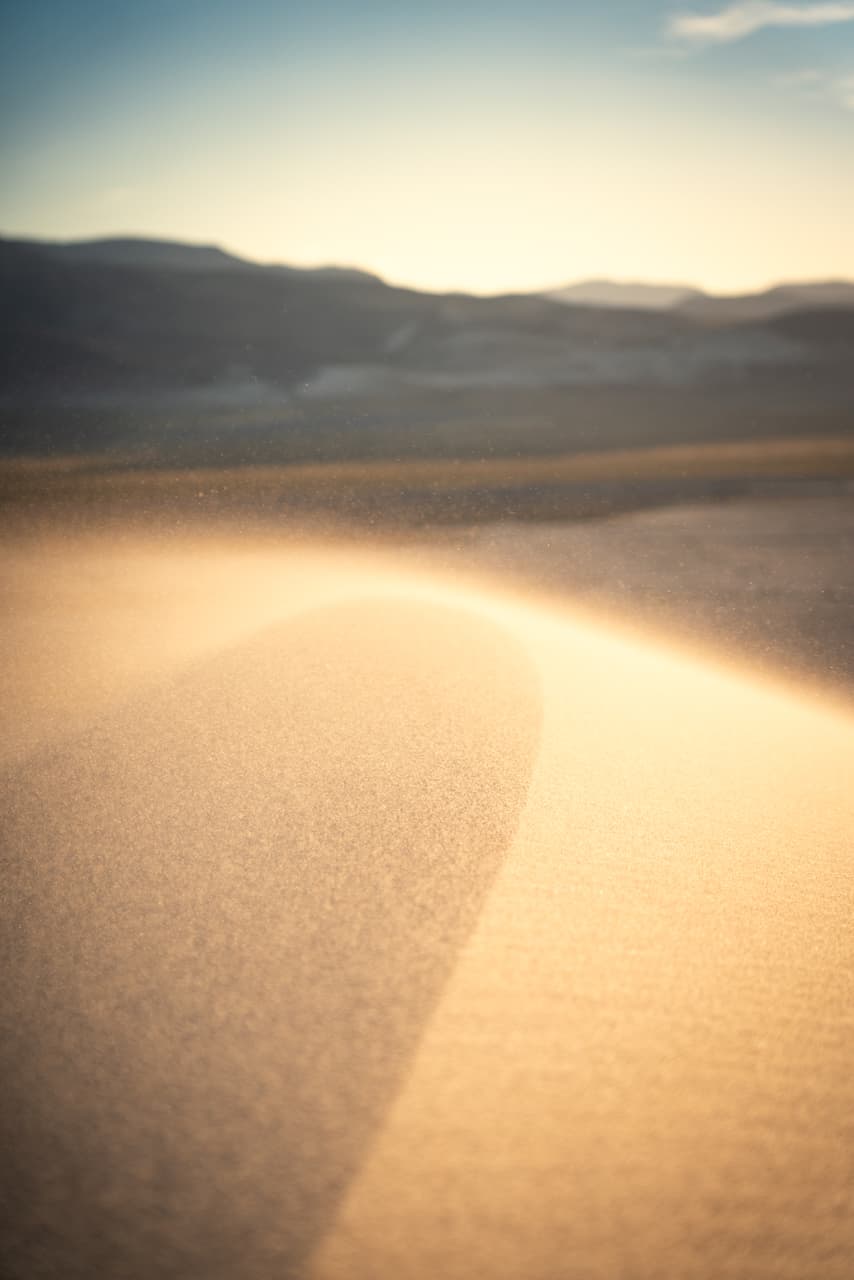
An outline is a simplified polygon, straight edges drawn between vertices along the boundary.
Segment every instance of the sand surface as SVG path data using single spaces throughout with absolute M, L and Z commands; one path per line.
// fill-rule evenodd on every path
M 25 540 L 6 550 L 4 650 L 2 1160 L 4 1276 L 432 1278 L 437 1277 L 849 1277 L 854 1249 L 854 718 L 846 701 L 680 644 L 675 648 L 486 573 L 327 545 L 92 536 Z
M 811 493 L 809 483 L 801 482 L 799 492 L 771 500 L 746 500 L 684 504 L 622 515 L 613 519 L 520 526 L 506 523 L 471 530 L 465 557 L 507 579 L 620 620 L 626 618 L 702 652 L 712 650 L 766 674 L 775 674 L 854 694 L 854 494 Z

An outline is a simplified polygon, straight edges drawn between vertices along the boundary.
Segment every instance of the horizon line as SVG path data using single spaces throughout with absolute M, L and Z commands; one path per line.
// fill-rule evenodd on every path
M 854 286 L 854 278 L 843 275 L 775 278 L 762 284 L 735 291 L 718 291 L 690 282 L 595 274 L 537 287 L 482 290 L 469 287 L 436 288 L 390 279 L 374 268 L 353 263 L 325 261 L 307 263 L 257 258 L 214 241 L 190 240 L 168 235 L 123 231 L 68 237 L 35 236 L 30 233 L 0 230 L 0 241 L 14 241 L 46 246 L 67 246 L 116 242 L 130 242 L 169 245 L 192 249 L 210 249 L 251 266 L 310 272 L 332 271 L 357 273 L 373 277 L 388 287 L 437 296 L 467 296 L 486 299 L 491 298 L 544 296 L 569 289 L 598 284 L 621 287 L 683 290 L 711 298 L 725 300 L 763 294 L 780 288 L 840 284 Z

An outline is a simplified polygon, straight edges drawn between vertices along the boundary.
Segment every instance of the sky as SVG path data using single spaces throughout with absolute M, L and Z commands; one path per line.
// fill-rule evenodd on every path
M 854 4 L 645 0 L 242 0 L 0 0 L 0 230 L 3 234 L 63 239 L 130 233 L 214 244 L 258 261 L 357 265 L 417 288 L 496 292 L 545 288 L 592 277 L 696 284 L 716 292 L 739 292 L 786 280 L 854 278 Z

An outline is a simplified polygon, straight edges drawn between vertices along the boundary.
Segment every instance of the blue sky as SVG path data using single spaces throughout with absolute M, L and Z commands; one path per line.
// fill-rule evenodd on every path
M 215 242 L 254 258 L 298 263 L 351 262 L 398 280 L 429 288 L 524 289 L 592 276 L 691 281 L 722 291 L 758 287 L 778 279 L 854 275 L 854 3 L 688 3 L 627 0 L 590 4 L 544 0 L 435 0 L 431 3 L 322 0 L 310 4 L 249 0 L 240 7 L 222 0 L 88 0 L 17 3 L 1 3 L 4 37 L 0 54 L 0 226 L 8 233 L 66 238 L 113 233 L 136 233 Z

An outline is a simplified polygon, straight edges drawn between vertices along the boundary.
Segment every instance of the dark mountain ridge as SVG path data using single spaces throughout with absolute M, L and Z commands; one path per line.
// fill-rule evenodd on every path
M 366 273 L 335 268 L 307 270 L 247 263 L 214 247 L 119 239 L 70 245 L 0 240 L 0 446 L 7 452 L 119 449 L 199 459 L 480 456 L 636 446 L 640 443 L 848 430 L 854 402 L 854 309 L 829 304 L 826 287 L 805 304 L 800 289 L 774 291 L 772 314 L 712 320 L 685 307 L 633 308 L 566 304 L 538 294 L 485 297 L 426 293 L 394 286 Z
M 441 295 L 390 286 L 370 274 L 340 269 L 305 270 L 251 265 L 211 247 L 119 240 L 68 245 L 0 240 L 0 329 L 3 351 L 0 384 L 3 391 L 27 394 L 85 390 L 134 391 L 201 386 L 244 375 L 288 390 L 324 366 L 387 363 L 420 366 L 441 355 L 441 344 L 458 344 L 467 337 L 500 334 L 522 346 L 540 343 L 649 343 L 691 332 L 695 322 L 675 315 L 650 316 L 638 311 L 564 307 L 534 294 L 484 298 L 459 294 Z

